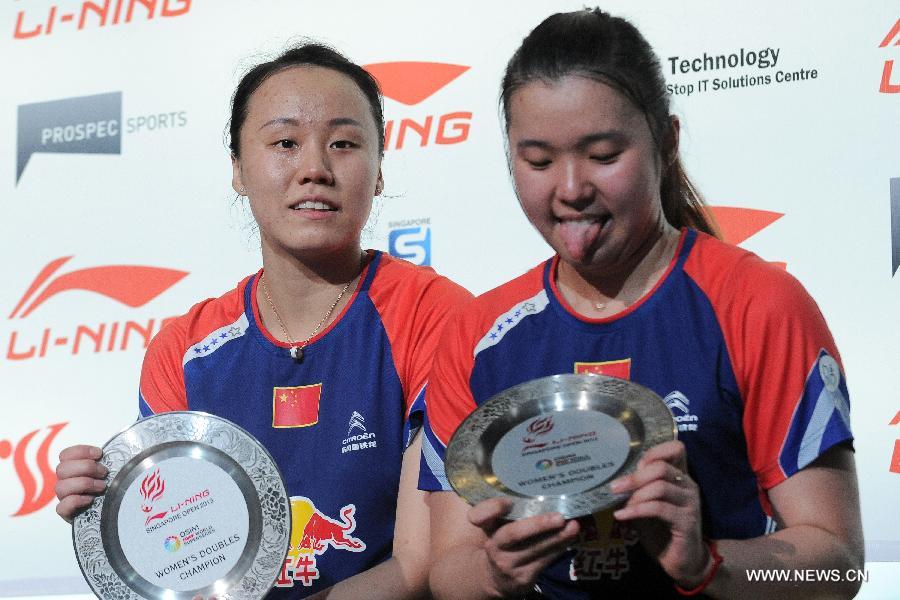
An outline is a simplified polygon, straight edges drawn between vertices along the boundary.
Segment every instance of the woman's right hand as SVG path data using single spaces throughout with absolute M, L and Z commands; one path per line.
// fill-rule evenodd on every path
M 103 456 L 100 448 L 87 445 L 76 445 L 65 449 L 59 455 L 60 462 L 56 469 L 57 481 L 55 489 L 59 502 L 56 508 L 57 513 L 70 524 L 78 512 L 90 505 L 95 496 L 103 493 L 106 489 L 105 478 L 109 470 L 97 461 Z
M 538 575 L 578 539 L 579 525 L 575 520 L 567 521 L 558 513 L 549 513 L 515 521 L 507 521 L 503 519 L 512 506 L 508 499 L 494 498 L 479 503 L 470 509 L 468 515 L 469 521 L 484 532 L 488 539 L 483 543 L 495 592 L 504 597 L 522 595 L 531 592 Z

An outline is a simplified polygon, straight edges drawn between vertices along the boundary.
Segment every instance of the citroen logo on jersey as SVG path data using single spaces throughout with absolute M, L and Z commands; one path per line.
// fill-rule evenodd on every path
M 690 401 L 684 394 L 676 390 L 669 393 L 664 399 L 666 405 L 672 413 L 673 417 L 677 424 L 679 432 L 692 431 L 697 431 L 699 424 L 699 417 L 690 413 Z
M 349 419 L 347 436 L 342 442 L 342 454 L 350 453 L 355 451 L 372 449 L 377 447 L 377 442 L 375 433 L 367 430 L 364 417 L 358 412 L 354 411 Z
M 349 426 L 347 435 L 350 436 L 354 429 L 357 429 L 364 433 L 367 431 L 364 423 L 365 419 L 358 412 L 354 411 L 351 416 L 349 420 Z

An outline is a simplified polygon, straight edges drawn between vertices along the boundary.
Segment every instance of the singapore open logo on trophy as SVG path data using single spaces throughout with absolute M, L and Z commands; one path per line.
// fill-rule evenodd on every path
M 280 472 L 268 452 L 250 434 L 225 419 L 195 412 L 170 412 L 143 419 L 110 440 L 104 447 L 101 462 L 109 470 L 107 491 L 73 521 L 73 536 L 76 555 L 84 577 L 100 599 L 185 598 L 217 596 L 245 600 L 260 600 L 272 587 L 288 552 L 291 529 L 291 506 Z

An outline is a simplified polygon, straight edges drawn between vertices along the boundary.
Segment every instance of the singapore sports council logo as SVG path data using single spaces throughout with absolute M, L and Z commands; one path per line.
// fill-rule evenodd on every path
M 173 553 L 179 550 L 182 546 L 182 540 L 177 536 L 173 535 L 167 537 L 164 541 L 164 547 L 167 552 Z
M 389 252 L 392 256 L 403 259 L 420 266 L 431 266 L 431 236 L 430 219 L 424 219 L 416 219 L 389 223 L 390 228 L 388 239 Z
M 68 422 L 63 422 L 47 426 L 45 433 L 42 429 L 36 429 L 26 434 L 17 443 L 4 439 L 0 439 L 0 460 L 12 457 L 13 467 L 22 489 L 23 497 L 19 507 L 11 516 L 16 517 L 25 516 L 36 512 L 48 505 L 55 496 L 56 476 L 50 460 L 50 449 L 55 439 Z M 40 444 L 35 452 L 31 443 L 40 438 Z M 31 463 L 36 454 L 37 475 Z

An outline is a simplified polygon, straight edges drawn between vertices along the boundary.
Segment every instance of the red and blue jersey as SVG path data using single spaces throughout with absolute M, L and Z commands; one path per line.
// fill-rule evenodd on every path
M 303 597 L 378 564 L 391 555 L 402 455 L 422 421 L 424 391 L 434 349 L 449 311 L 471 296 L 461 287 L 427 269 L 373 251 L 354 294 L 339 316 L 307 344 L 303 363 L 290 359 L 289 346 L 274 339 L 261 323 L 256 297 L 260 272 L 241 281 L 237 288 L 221 297 L 201 302 L 160 332 L 147 350 L 140 383 L 140 414 L 145 416 L 164 411 L 187 410 L 202 411 L 224 417 L 246 429 L 268 449 L 283 473 L 291 500 L 293 521 L 290 554 L 277 585 L 270 597 Z
M 471 411 L 501 390 L 532 379 L 562 373 L 597 373 L 626 378 L 648 387 L 664 398 L 678 424 L 678 435 L 686 447 L 690 473 L 700 486 L 704 534 L 712 538 L 745 539 L 767 534 L 775 529 L 766 492 L 803 468 L 835 444 L 851 441 L 848 395 L 837 349 L 816 303 L 792 276 L 752 254 L 694 230 L 684 230 L 672 262 L 656 286 L 638 302 L 610 318 L 588 319 L 576 313 L 558 291 L 555 281 L 558 256 L 472 301 L 451 322 L 435 358 L 427 395 L 427 416 L 419 487 L 428 490 L 450 490 L 443 468 L 444 449 L 456 428 Z M 641 549 L 634 532 L 604 514 L 592 518 L 586 530 L 605 529 L 608 543 L 592 544 L 589 536 L 577 551 L 570 552 L 544 572 L 537 583 L 546 596 L 564 598 L 585 598 L 602 591 L 637 597 L 663 597 L 674 594 L 672 582 Z

